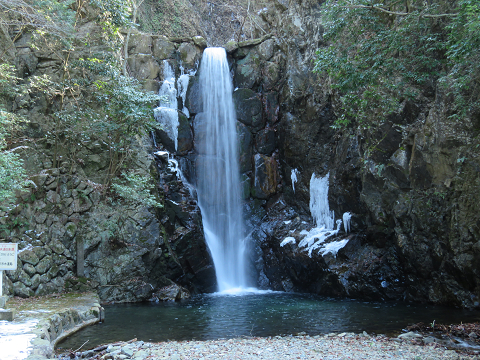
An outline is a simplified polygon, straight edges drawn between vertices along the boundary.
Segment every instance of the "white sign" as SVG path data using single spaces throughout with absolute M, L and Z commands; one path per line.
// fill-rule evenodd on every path
M 16 270 L 17 266 L 17 262 L 18 244 L 14 243 L 0 243 L 0 270 Z

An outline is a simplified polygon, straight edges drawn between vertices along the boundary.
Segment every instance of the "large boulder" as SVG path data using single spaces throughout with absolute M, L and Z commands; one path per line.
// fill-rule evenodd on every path
M 191 114 L 197 114 L 203 112 L 203 106 L 201 93 L 199 81 L 199 76 L 191 76 L 188 87 L 186 96 L 185 105 L 188 109 Z
M 173 285 L 166 286 L 158 290 L 154 294 L 154 298 L 160 301 L 178 301 L 190 298 L 190 294 L 188 290 L 176 284 L 171 284 Z
M 140 33 L 134 33 L 130 35 L 128 47 L 128 54 L 152 54 L 152 39 L 151 35 Z
M 199 60 L 201 53 L 199 48 L 193 44 L 191 43 L 183 43 L 179 46 L 178 51 L 183 65 L 187 68 L 192 69 L 195 67 L 195 63 Z
M 257 132 L 255 140 L 255 147 L 259 154 L 263 154 L 269 156 L 272 154 L 276 147 L 276 136 L 274 128 L 267 128 Z
M 234 81 L 235 87 L 242 88 L 248 88 L 253 89 L 259 83 L 261 76 L 261 62 L 259 56 L 255 52 L 250 52 L 246 57 L 238 61 L 237 60 L 234 76 Z
M 155 130 L 157 141 L 162 143 L 169 152 L 174 153 L 181 154 L 185 154 L 193 148 L 193 134 L 188 120 L 184 113 L 178 110 L 170 110 L 177 113 L 178 119 L 178 126 L 176 130 L 177 142 L 177 148 L 175 148 L 174 133 L 176 132 L 172 129 L 165 128 L 170 124 L 163 124 L 163 128 L 158 128 Z
M 154 58 L 158 61 L 161 61 L 166 59 L 170 59 L 174 57 L 175 50 L 176 48 L 174 43 L 169 41 L 168 40 L 165 36 L 157 36 L 159 37 L 154 37 L 152 42 L 153 46 L 153 54 Z
M 260 98 L 258 94 L 253 91 L 249 89 L 241 88 L 234 91 L 233 96 L 233 101 L 234 101 L 237 119 L 247 126 L 251 127 L 253 131 L 257 131 L 265 126 L 265 121 L 262 115 L 262 103 Z
M 130 69 L 134 77 L 139 80 L 154 79 L 158 77 L 160 71 L 160 67 L 153 57 L 148 54 L 136 54 L 128 57 L 127 61 Z

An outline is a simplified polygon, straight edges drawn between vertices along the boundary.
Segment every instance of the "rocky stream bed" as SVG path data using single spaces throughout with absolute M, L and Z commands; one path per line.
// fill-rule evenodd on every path
M 366 333 L 362 334 L 345 333 L 320 335 L 312 337 L 306 335 L 260 338 L 256 337 L 246 338 L 223 339 L 208 341 L 194 341 L 150 343 L 133 340 L 100 346 L 92 350 L 81 352 L 72 352 L 60 358 L 65 359 L 128 359 L 141 360 L 164 359 L 176 360 L 187 359 L 355 359 L 479 359 L 478 351 L 460 351 L 450 350 L 443 344 L 436 341 L 428 341 L 428 338 L 416 333 L 410 332 L 395 338 L 390 338 L 383 336 L 370 336 Z

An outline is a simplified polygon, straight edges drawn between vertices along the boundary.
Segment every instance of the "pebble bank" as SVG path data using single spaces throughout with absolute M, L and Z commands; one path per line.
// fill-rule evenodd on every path
M 399 338 L 391 339 L 384 336 L 372 336 L 347 333 L 316 336 L 294 336 L 262 338 L 240 338 L 205 341 L 185 341 L 181 342 L 173 341 L 158 343 L 150 343 L 139 341 L 124 342 L 101 346 L 88 351 L 71 354 L 75 359 L 148 360 L 167 359 L 171 360 L 196 359 L 239 359 L 243 360 L 254 359 L 276 359 L 321 359 L 325 360 L 354 359 L 407 359 L 411 360 L 464 359 L 480 359 L 479 355 L 470 355 L 453 351 L 434 343 L 422 346 L 412 344 L 409 338 Z

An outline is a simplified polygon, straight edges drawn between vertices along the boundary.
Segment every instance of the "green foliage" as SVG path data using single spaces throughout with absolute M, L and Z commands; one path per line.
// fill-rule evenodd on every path
M 480 28 L 480 4 L 475 0 L 463 0 L 458 2 L 457 8 L 458 14 L 448 26 L 448 31 L 447 55 L 449 62 L 450 70 L 448 75 L 442 83 L 442 85 L 448 86 L 455 98 L 455 112 L 451 117 L 458 118 L 474 111 L 480 107 Z
M 128 172 L 123 172 L 120 177 L 116 178 L 112 184 L 112 189 L 127 202 L 142 204 L 146 206 L 153 207 L 162 208 L 163 206 L 152 193 L 155 188 L 152 182 L 152 178 L 149 176 L 136 174 L 133 170 Z
M 17 0 L 0 0 L 0 7 L 4 13 L 5 17 L 0 17 L 0 23 L 9 26 L 14 26 L 20 29 L 27 27 L 32 27 L 47 34 L 63 37 L 72 35 L 75 21 L 75 11 L 72 10 L 70 2 L 59 0 L 35 0 L 31 1 Z
M 121 167 L 123 161 L 129 153 L 130 145 L 133 136 L 144 134 L 156 126 L 153 116 L 153 108 L 158 102 L 158 96 L 152 92 L 142 91 L 139 82 L 135 79 L 121 75 L 116 64 L 108 60 L 94 59 L 81 59 L 73 65 L 89 72 L 83 80 L 87 82 L 85 86 L 93 95 L 86 107 L 75 110 L 77 115 L 79 110 L 85 117 L 87 128 L 84 128 L 82 134 L 99 140 L 108 146 L 110 154 L 110 165 L 105 184 L 108 185 L 111 178 L 117 174 Z
M 104 30 L 109 33 L 113 34 L 117 33 L 120 28 L 128 25 L 131 23 L 130 18 L 131 10 L 128 5 L 128 1 L 120 0 L 93 0 L 89 3 L 100 10 L 99 20 L 103 25 Z
M 113 57 L 107 56 L 102 58 L 90 58 L 73 61 L 69 66 L 69 70 L 82 75 L 76 78 L 67 79 L 60 83 L 55 83 L 44 77 L 32 77 L 32 87 L 47 94 L 52 100 L 59 98 L 62 102 L 62 106 L 53 113 L 54 126 L 46 132 L 47 141 L 55 146 L 55 159 L 58 149 L 66 149 L 71 159 L 76 159 L 76 153 L 83 144 L 99 143 L 108 151 L 110 159 L 109 167 L 105 178 L 104 185 L 108 186 L 112 178 L 119 174 L 122 167 L 126 165 L 126 161 L 130 155 L 130 150 L 133 137 L 143 135 L 157 125 L 153 117 L 153 107 L 158 103 L 159 97 L 152 92 L 144 92 L 137 80 L 120 74 L 119 65 Z
M 107 196 L 104 203 L 98 205 L 95 211 L 99 213 L 102 220 L 99 224 L 102 230 L 107 231 L 109 239 L 112 245 L 115 245 L 115 241 L 131 238 L 133 231 L 141 229 L 138 220 L 133 214 L 139 214 L 139 209 L 144 206 L 158 208 L 162 208 L 163 206 L 154 194 L 155 186 L 150 176 L 146 175 L 142 175 L 133 170 L 123 171 L 120 176 L 113 179 L 110 189 L 109 196 Z M 117 245 L 122 245 L 118 242 Z
M 0 107 L 0 207 L 7 207 L 11 205 L 15 199 L 16 192 L 22 190 L 27 185 L 25 172 L 23 167 L 23 163 L 19 156 L 15 151 L 17 148 L 10 149 L 8 145 L 9 137 L 18 130 L 20 119 L 12 113 L 5 110 Z M 17 87 L 17 79 L 13 74 L 13 68 L 7 64 L 0 64 L 0 94 L 9 97 L 13 95 L 14 91 Z
M 431 5 L 417 0 L 405 2 L 391 1 L 372 5 L 369 0 L 327 0 L 323 6 L 323 13 L 325 28 L 324 38 L 330 45 L 318 49 L 315 71 L 326 76 L 331 86 L 332 93 L 338 95 L 337 120 L 334 127 L 345 127 L 355 121 L 360 127 L 369 127 L 383 121 L 387 115 L 397 110 L 402 101 L 418 97 L 421 89 L 431 88 L 439 78 L 448 75 L 448 81 L 443 81 L 454 90 L 459 108 L 478 102 L 478 92 L 475 88 L 475 98 L 466 95 L 474 86 L 478 87 L 478 83 L 472 75 L 478 76 L 479 67 L 480 31 L 479 4 L 474 0 L 465 0 L 454 2 L 441 1 Z

